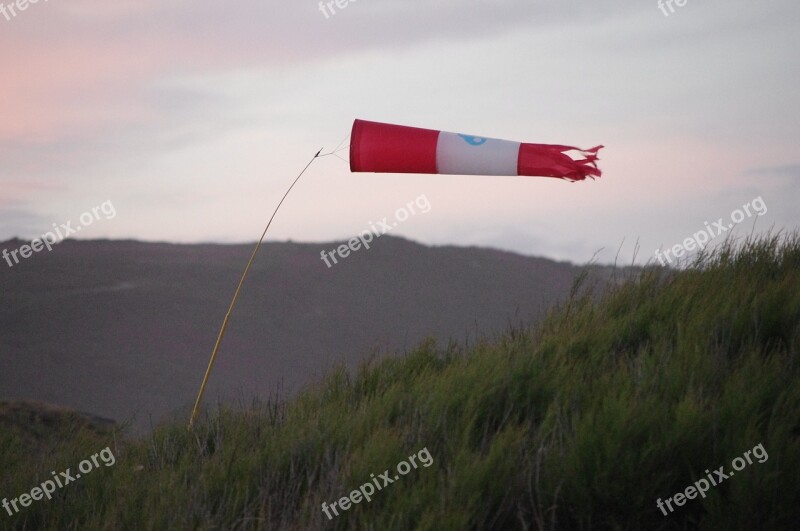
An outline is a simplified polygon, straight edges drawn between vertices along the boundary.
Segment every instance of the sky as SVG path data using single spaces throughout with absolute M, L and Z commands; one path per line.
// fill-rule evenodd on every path
M 332 10 L 313 0 L 213 2 L 206 0 L 42 0 L 21 10 L 10 0 L 0 0 L 0 240 L 32 238 L 65 224 L 81 225 L 80 238 L 121 238 L 188 243 L 254 241 L 291 181 L 319 149 L 344 146 L 355 118 L 528 142 L 594 146 L 601 143 L 601 179 L 574 183 L 544 178 L 379 174 L 351 174 L 347 162 L 333 156 L 316 159 L 287 200 L 270 231 L 269 239 L 320 242 L 348 239 L 424 195 L 431 208 L 397 224 L 392 233 L 429 245 L 478 245 L 579 263 L 654 260 L 656 248 L 671 248 L 721 219 L 727 236 L 799 227 L 800 176 L 798 83 L 800 79 L 800 4 L 792 0 L 686 1 L 684 6 L 647 1 L 463 0 L 341 0 Z M 97 215 L 97 206 L 111 202 L 115 216 Z M 95 209 L 92 223 L 78 221 Z

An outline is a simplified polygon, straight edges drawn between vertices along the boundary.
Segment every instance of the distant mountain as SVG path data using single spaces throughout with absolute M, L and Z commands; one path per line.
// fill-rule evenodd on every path
M 172 411 L 185 411 L 194 399 L 223 318 L 252 245 L 180 245 L 126 241 L 67 241 L 11 266 L 0 260 L 0 398 L 48 401 L 146 428 Z M 320 377 L 335 363 L 342 362 L 351 367 L 372 354 L 401 353 L 428 336 L 463 341 L 501 332 L 511 324 L 536 322 L 553 303 L 566 296 L 581 267 L 484 248 L 430 247 L 387 235 L 328 269 L 319 254 L 341 243 L 267 243 L 261 250 L 232 319 L 208 389 L 206 403 L 212 405 L 218 398 L 251 398 L 256 395 L 273 395 L 279 383 L 287 394 Z M 22 241 L 0 243 L 0 249 L 17 249 Z

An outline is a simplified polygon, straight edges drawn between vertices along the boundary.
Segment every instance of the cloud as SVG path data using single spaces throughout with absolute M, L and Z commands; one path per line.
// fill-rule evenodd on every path
M 474 40 L 514 30 L 525 24 L 533 28 L 572 18 L 590 18 L 585 9 L 523 0 L 448 2 L 429 0 L 402 3 L 388 0 L 361 0 L 329 21 L 324 18 L 314 0 L 278 3 L 251 0 L 230 4 L 207 0 L 116 2 L 112 5 L 100 0 L 39 3 L 5 23 L 0 38 L 0 49 L 15 51 L 4 55 L 4 71 L 14 73 L 0 81 L 0 101 L 4 101 L 4 118 L 0 123 L 0 140 L 50 141 L 87 134 L 100 134 L 105 127 L 158 122 L 162 108 L 142 95 L 156 79 L 252 68 L 298 68 L 303 64 L 336 61 L 339 57 L 378 50 L 408 48 L 433 40 Z
M 450 231 L 452 239 L 583 259 L 601 245 L 620 241 L 627 231 L 671 239 L 656 227 L 674 227 L 675 202 L 686 196 L 711 197 L 714 191 L 747 182 L 760 195 L 763 187 L 783 184 L 769 175 L 797 175 L 794 165 L 760 169 L 763 179 L 745 178 L 742 169 L 775 163 L 797 143 L 795 89 L 800 63 L 794 60 L 796 2 L 776 0 L 769 10 L 744 0 L 729 4 L 695 3 L 665 19 L 655 4 L 580 0 L 565 2 L 518 0 L 358 0 L 328 19 L 318 10 L 319 0 L 216 2 L 205 0 L 53 0 L 36 4 L 9 23 L 0 18 L 0 41 L 5 75 L 0 76 L 0 206 L 16 231 L 35 221 L 35 212 L 65 220 L 88 205 L 111 198 L 132 215 L 108 228 L 108 235 L 182 240 L 241 239 L 264 205 L 270 202 L 305 151 L 338 141 L 356 117 L 535 141 L 605 143 L 603 180 L 594 187 L 552 188 L 545 182 L 511 195 L 518 203 L 539 199 L 553 223 L 548 231 L 506 235 L 502 230 L 526 215 L 526 207 L 506 198 L 515 181 L 502 181 L 501 200 L 508 220 L 486 219 L 490 234 Z M 355 220 L 369 219 L 368 205 L 354 206 L 360 180 L 341 167 L 320 167 L 319 197 L 342 196 L 341 204 Z M 586 207 L 596 205 L 628 212 L 642 205 L 663 210 L 658 219 L 637 215 L 636 222 L 599 220 L 580 239 L 571 220 L 587 217 Z M 297 203 L 296 237 L 328 238 L 342 229 L 314 220 L 321 204 Z M 385 194 L 416 193 L 414 186 L 435 186 L 446 178 L 421 182 L 408 178 L 372 180 Z M 469 219 L 481 194 L 472 194 L 440 225 L 452 228 L 453 219 Z M 225 213 L 213 222 L 187 223 L 206 212 Z M 25 182 L 51 184 L 53 189 L 23 188 Z M 475 178 L 455 185 L 478 187 Z
M 783 177 L 800 178 L 800 164 L 785 164 L 787 165 L 769 166 L 753 168 L 746 171 L 746 175 L 761 176 L 776 176 Z
M 0 227 L 2 227 L 2 233 L 0 233 L 0 240 L 4 240 L 15 236 L 23 238 L 32 237 L 37 233 L 35 227 L 47 226 L 47 220 L 43 217 L 29 210 L 15 207 L 4 207 L 0 206 Z

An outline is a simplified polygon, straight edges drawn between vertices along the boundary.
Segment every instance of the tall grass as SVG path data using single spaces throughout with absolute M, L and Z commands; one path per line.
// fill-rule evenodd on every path
M 537 328 L 513 330 L 470 347 L 425 342 L 404 357 L 366 363 L 353 375 L 341 368 L 292 401 L 255 401 L 243 408 L 220 407 L 204 416 L 191 434 L 182 424 L 161 425 L 147 438 L 118 442 L 116 466 L 100 469 L 13 517 L 0 512 L 0 525 L 13 529 L 526 529 L 796 529 L 800 518 L 797 481 L 800 476 L 800 236 L 793 234 L 727 243 L 678 271 L 647 267 L 634 277 L 601 290 L 580 289 Z M 49 445 L 32 449 L 15 435 L 0 436 L 3 496 L 14 497 L 111 443 L 110 439 L 76 430 Z M 418 469 L 331 521 L 319 508 L 338 499 L 425 446 L 434 458 L 432 467 Z M 721 465 L 730 470 L 731 461 L 761 443 L 770 459 L 755 463 L 664 517 L 655 500 L 671 497 Z

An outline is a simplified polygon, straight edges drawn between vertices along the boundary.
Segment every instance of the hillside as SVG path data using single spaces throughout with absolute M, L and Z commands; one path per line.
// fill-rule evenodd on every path
M 123 241 L 66 241 L 47 253 L 41 253 L 11 268 L 0 263 L 0 399 L 35 400 L 60 404 L 146 429 L 172 411 L 192 404 L 235 286 L 252 250 L 252 245 L 177 245 Z M 286 395 L 317 379 L 341 362 L 353 368 L 372 353 L 401 353 L 431 335 L 443 342 L 499 333 L 511 323 L 539 321 L 548 307 L 565 297 L 580 267 L 488 249 L 425 246 L 388 235 L 329 269 L 320 258 L 320 251 L 336 247 L 334 242 L 314 244 L 269 243 L 262 248 L 232 320 L 207 393 L 209 400 L 273 395 L 280 384 Z M 8 242 L 0 247 L 17 248 L 21 242 Z
M 224 407 L 209 413 L 191 435 L 182 424 L 162 425 L 150 437 L 114 443 L 111 438 L 63 444 L 44 457 L 6 439 L 2 442 L 3 496 L 26 492 L 55 470 L 72 465 L 107 444 L 114 449 L 117 463 L 57 492 L 53 501 L 39 501 L 13 518 L 0 514 L 11 529 L 511 529 L 754 529 L 793 530 L 800 519 L 797 482 L 800 472 L 800 240 L 796 235 L 729 246 L 677 273 L 650 268 L 598 295 L 583 290 L 552 312 L 540 326 L 511 330 L 502 337 L 465 347 L 424 342 L 403 358 L 366 363 L 353 378 L 342 368 L 288 402 L 255 402 L 241 412 Z M 342 497 L 380 477 L 386 469 L 391 483 L 344 511 Z M 719 469 L 729 477 L 689 499 L 675 496 Z M 416 464 L 394 481 L 395 465 L 413 456 Z M 325 517 L 322 503 L 339 503 L 340 516 Z M 673 511 L 663 515 L 656 502 L 671 497 Z
M 112 433 L 115 428 L 115 423 L 111 420 L 50 404 L 33 402 L 14 402 L 0 401 L 0 429 L 15 440 L 31 446 L 46 446 L 59 443 L 63 434 L 78 431 L 93 433 L 101 437 Z

